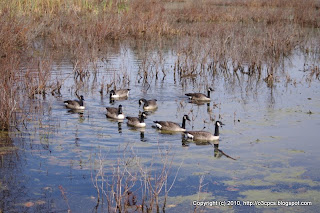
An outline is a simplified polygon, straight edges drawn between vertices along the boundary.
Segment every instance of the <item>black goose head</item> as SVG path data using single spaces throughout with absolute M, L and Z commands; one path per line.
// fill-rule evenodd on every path
M 219 136 L 219 127 L 223 127 L 221 126 L 224 125 L 221 121 L 216 121 L 215 124 L 215 131 L 214 135 L 217 136 Z
M 222 127 L 224 124 L 220 121 L 216 121 L 215 125 L 219 127 Z
M 143 111 L 140 115 L 140 123 L 144 122 L 144 119 L 147 119 L 146 113 L 144 112 Z
M 144 118 L 145 120 L 147 117 L 147 116 L 145 112 L 142 112 L 140 116 Z
M 184 115 L 183 117 L 182 124 L 182 128 L 185 129 L 185 126 L 186 120 L 190 121 L 190 119 L 188 115 Z
M 139 100 L 139 106 L 141 106 L 141 104 L 146 104 L 147 103 L 146 99 L 142 98 Z
M 84 98 L 82 94 L 79 98 L 80 98 L 78 102 L 80 106 L 84 106 L 84 102 L 83 104 Z
M 184 115 L 183 118 L 185 120 L 191 121 L 188 115 Z
M 110 97 L 111 99 L 112 95 L 115 95 L 115 91 L 113 90 L 111 90 L 110 93 Z
M 207 93 L 207 97 L 210 98 L 210 92 L 213 91 L 214 91 L 214 89 L 210 87 L 209 88 Z

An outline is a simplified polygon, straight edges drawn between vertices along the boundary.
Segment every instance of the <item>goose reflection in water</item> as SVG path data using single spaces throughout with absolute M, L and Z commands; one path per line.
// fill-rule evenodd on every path
M 197 145 L 197 146 L 201 146 L 212 145 L 214 146 L 214 157 L 218 159 L 224 156 L 228 158 L 233 160 L 237 160 L 224 152 L 220 149 L 219 148 L 219 141 L 207 142 L 201 142 L 186 140 L 186 139 L 183 135 L 182 138 L 182 147 L 189 147 L 190 143 L 193 143 Z
M 122 131 L 122 126 L 123 120 L 121 123 L 119 120 L 118 125 L 118 131 L 121 135 Z
M 214 157 L 217 158 L 222 158 L 220 157 L 224 156 L 230 159 L 235 160 L 236 160 L 236 159 L 228 155 L 220 149 L 219 148 L 219 143 L 215 143 L 217 144 L 214 144 Z
M 140 132 L 140 141 L 143 142 L 147 142 L 147 139 L 145 139 L 145 128 L 141 128 L 133 127 L 129 126 L 129 130 L 133 132 Z
M 84 110 L 79 110 L 71 109 L 67 111 L 69 114 L 78 114 L 79 116 L 79 121 L 80 123 L 84 122 L 85 119 L 84 114 Z
M 118 127 L 118 133 L 120 133 L 121 135 L 122 131 L 122 125 L 124 121 L 125 120 L 119 119 L 121 120 L 117 119 L 111 118 L 107 116 L 106 115 L 107 120 L 114 123 L 117 123 Z
M 189 104 L 190 103 L 194 104 L 200 107 L 201 106 L 202 106 L 206 105 L 207 107 L 207 112 L 209 115 L 210 117 L 211 113 L 212 115 L 213 109 L 217 107 L 217 104 L 213 104 L 213 108 L 211 110 L 210 106 L 211 108 L 210 102 L 206 102 L 193 100 L 189 100 Z
M 123 101 L 128 99 L 128 97 L 124 97 L 120 98 L 109 98 L 109 102 L 112 106 L 113 105 L 117 102 L 115 101 Z

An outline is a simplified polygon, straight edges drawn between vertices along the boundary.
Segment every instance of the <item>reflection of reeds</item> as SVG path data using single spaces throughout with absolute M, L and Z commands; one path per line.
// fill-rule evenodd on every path
M 313 77 L 316 77 L 314 78 L 320 80 L 320 70 L 319 66 L 313 65 L 309 68 L 310 72 L 308 80 L 309 78 L 309 81 L 311 81 Z

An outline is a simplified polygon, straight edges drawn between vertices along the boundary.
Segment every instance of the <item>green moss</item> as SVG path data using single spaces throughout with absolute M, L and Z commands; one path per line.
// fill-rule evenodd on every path
M 248 180 L 236 180 L 222 181 L 224 184 L 232 186 L 237 186 L 241 185 L 248 186 L 264 186 L 275 185 L 271 183 L 263 180 L 257 179 L 253 179 L 255 178 Z
M 285 151 L 289 152 L 287 153 L 293 153 L 291 154 L 300 153 L 304 153 L 306 152 L 302 150 L 290 149 Z
M 301 176 L 305 173 L 305 169 L 304 169 L 300 167 L 296 167 L 288 169 L 283 169 L 283 172 L 274 172 L 270 173 L 270 175 L 265 177 L 264 180 L 271 183 L 294 183 L 305 184 L 311 186 L 319 186 L 319 183 L 315 181 L 313 181 L 309 179 L 304 178 Z

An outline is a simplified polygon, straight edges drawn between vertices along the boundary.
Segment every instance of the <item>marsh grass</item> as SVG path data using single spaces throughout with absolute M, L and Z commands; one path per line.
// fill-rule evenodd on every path
M 118 152 L 119 154 L 113 165 L 103 163 L 107 160 L 107 156 L 98 153 L 98 158 L 95 162 L 96 167 L 92 172 L 91 178 L 97 193 L 97 202 L 96 207 L 97 211 L 99 207 L 103 209 L 103 203 L 106 201 L 108 212 L 129 212 L 133 211 L 142 212 L 160 212 L 160 208 L 164 213 L 166 206 L 166 201 L 169 192 L 173 186 L 177 177 L 178 172 L 181 166 L 174 172 L 175 176 L 171 182 L 168 180 L 168 176 L 172 173 L 172 167 L 173 157 L 171 156 L 170 149 L 164 149 L 159 148 L 157 153 L 152 158 L 150 163 L 143 163 L 134 151 L 127 145 L 123 148 L 119 148 Z

